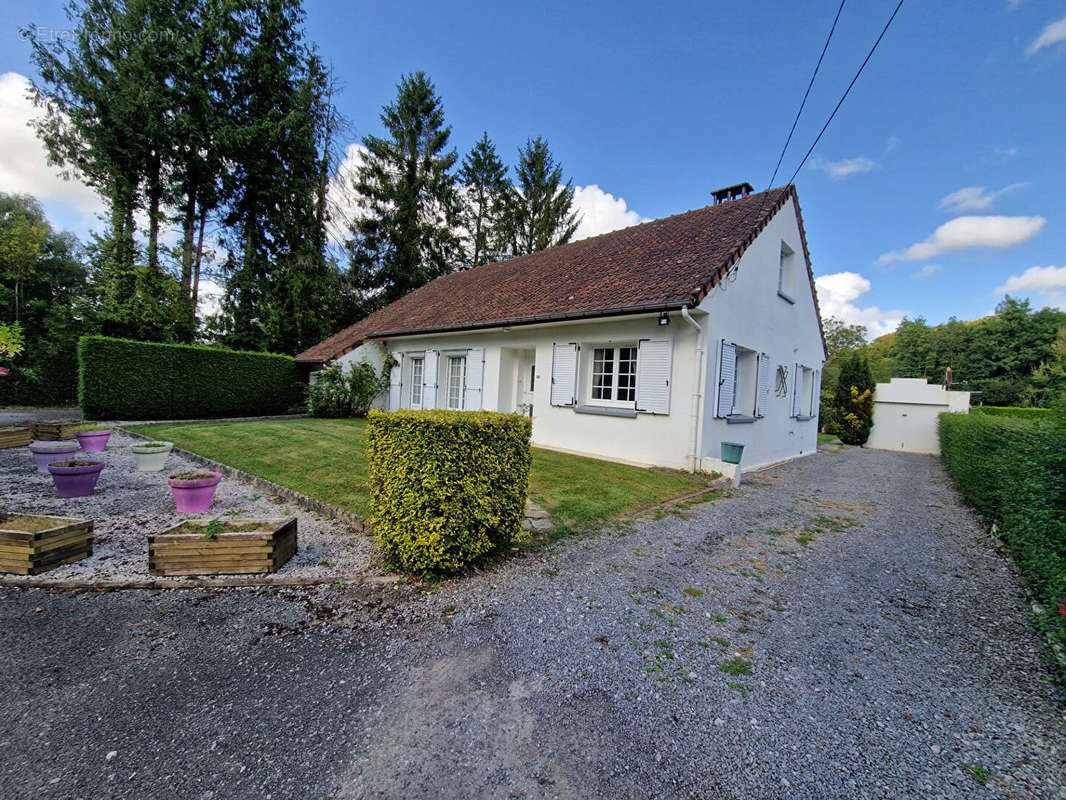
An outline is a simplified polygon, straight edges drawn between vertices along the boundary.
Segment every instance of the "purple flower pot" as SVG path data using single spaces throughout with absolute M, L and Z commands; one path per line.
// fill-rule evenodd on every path
M 79 431 L 74 433 L 83 451 L 88 452 L 101 452 L 107 449 L 108 440 L 111 434 L 111 429 L 99 431 Z
M 70 460 L 79 448 L 77 442 L 65 441 L 43 441 L 30 443 L 29 448 L 33 453 L 38 473 L 49 474 L 48 465 L 54 462 Z
M 92 495 L 101 472 L 105 465 L 104 462 L 93 461 L 84 466 L 58 466 L 54 463 L 48 465 L 48 470 L 52 475 L 59 497 L 64 498 L 82 497 Z
M 168 481 L 179 513 L 198 513 L 208 510 L 211 504 L 222 476 L 220 472 L 206 471 L 214 477 L 201 479 L 180 479 L 175 476 L 169 476 Z

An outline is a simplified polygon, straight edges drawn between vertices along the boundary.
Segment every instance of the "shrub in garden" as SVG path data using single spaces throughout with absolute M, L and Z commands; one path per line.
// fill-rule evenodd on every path
M 452 574 L 509 545 L 519 533 L 524 514 L 531 460 L 529 417 L 491 412 L 417 411 L 403 410 L 391 413 L 372 410 L 368 413 L 367 454 L 370 479 L 370 519 L 384 556 L 392 567 L 412 574 Z
M 835 432 L 846 445 L 862 445 L 867 441 L 873 424 L 874 384 L 867 360 L 858 354 L 854 354 L 842 364 L 833 402 L 833 417 Z
M 376 372 L 370 363 L 363 361 L 352 365 L 346 370 L 337 362 L 315 373 L 308 392 L 308 410 L 311 416 L 336 418 L 362 416 L 366 414 L 375 398 L 388 387 L 390 370 L 394 362 L 390 355 L 384 363 L 380 372 Z
M 1039 625 L 1066 647 L 1066 533 L 1066 426 L 1062 425 L 1063 410 L 1053 413 L 1049 424 L 1038 424 L 1032 420 L 982 414 L 941 414 L 939 424 L 941 448 L 945 466 L 967 502 L 974 506 L 988 522 L 996 525 L 1028 587 L 1044 610 L 1036 616 Z
M 991 416 L 1020 418 L 1018 419 L 1044 420 L 1049 419 L 1050 409 L 1043 408 L 1000 406 L 977 406 L 972 408 L 970 413 Z
M 281 413 L 300 402 L 306 387 L 299 379 L 298 370 L 292 358 L 288 356 L 201 346 L 150 343 L 99 336 L 84 336 L 78 343 L 78 400 L 85 417 L 99 419 L 159 419 L 204 418 Z

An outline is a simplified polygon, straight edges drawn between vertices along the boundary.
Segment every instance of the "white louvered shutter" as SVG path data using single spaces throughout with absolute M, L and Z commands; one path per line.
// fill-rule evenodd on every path
M 394 353 L 395 362 L 390 371 L 389 399 L 388 404 L 388 411 L 398 411 L 401 405 L 402 391 L 403 359 L 405 354 L 401 353 Z
M 472 348 L 467 351 L 465 377 L 463 409 L 469 411 L 477 411 L 482 409 L 482 390 L 484 367 L 484 348 Z
M 755 417 L 765 417 L 769 406 L 769 399 L 771 379 L 771 368 L 769 355 L 765 353 L 761 353 L 759 357 L 758 368 L 758 392 Z
M 670 405 L 672 358 L 672 339 L 645 339 L 638 342 L 636 389 L 636 411 L 655 414 L 670 414 Z
M 794 364 L 792 394 L 792 404 L 791 417 L 799 417 L 801 413 L 801 399 L 800 395 L 802 391 L 802 365 L 798 364 Z
M 716 411 L 716 416 L 722 418 L 727 417 L 732 413 L 734 402 L 736 371 L 736 344 L 721 340 L 720 346 L 718 376 L 718 399 Z
M 550 402 L 554 406 L 574 406 L 576 402 L 576 395 L 578 352 L 578 347 L 576 343 L 554 343 L 553 348 Z
M 437 407 L 437 390 L 439 366 L 439 351 L 427 349 L 424 354 L 422 404 L 422 409 L 432 409 Z
M 810 413 L 812 417 L 817 417 L 819 412 L 821 388 L 820 383 L 821 375 L 821 371 L 815 370 L 813 374 L 812 387 L 812 394 L 811 411 Z

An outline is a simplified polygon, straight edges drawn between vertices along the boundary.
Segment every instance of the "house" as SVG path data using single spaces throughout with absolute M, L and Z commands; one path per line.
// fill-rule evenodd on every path
M 873 424 L 866 446 L 870 448 L 939 455 L 940 451 L 938 419 L 941 413 L 969 413 L 971 392 L 949 390 L 945 387 L 927 383 L 926 379 L 894 378 L 888 383 L 877 383 L 875 389 Z
M 749 184 L 716 191 L 714 205 L 568 244 L 442 276 L 295 357 L 313 370 L 327 363 L 366 360 L 378 366 L 388 351 L 398 362 L 392 373 L 386 408 L 482 409 L 531 414 L 534 443 L 538 446 L 636 464 L 734 472 L 720 460 L 722 441 L 744 444 L 743 469 L 758 468 L 816 451 L 820 372 L 826 352 L 798 199 L 793 185 L 754 194 Z

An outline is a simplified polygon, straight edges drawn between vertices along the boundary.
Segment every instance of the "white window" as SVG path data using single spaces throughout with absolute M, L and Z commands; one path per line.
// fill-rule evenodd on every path
M 466 356 L 448 356 L 447 406 L 449 410 L 463 410 L 464 389 L 466 373 Z
M 424 357 L 413 357 L 411 361 L 411 407 L 417 409 L 422 408 L 423 396 Z
M 751 422 L 757 418 L 765 416 L 767 406 L 769 358 L 766 354 L 723 340 L 720 345 L 719 358 L 719 391 L 715 416 L 739 422 Z
M 794 303 L 796 278 L 796 257 L 794 251 L 786 242 L 782 241 L 780 251 L 778 295 L 790 303 Z
M 792 416 L 798 419 L 808 419 L 815 415 L 817 403 L 819 388 L 816 384 L 816 371 L 809 367 L 796 363 L 795 369 Z
M 611 405 L 629 405 L 636 401 L 637 346 L 620 346 L 618 347 L 597 347 L 593 349 L 590 401 L 594 404 Z

